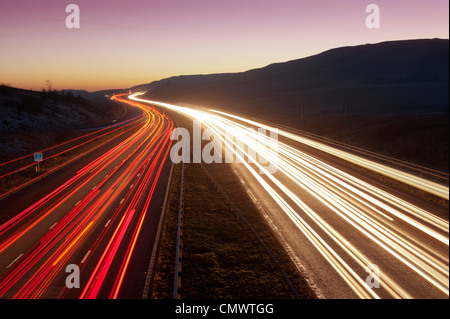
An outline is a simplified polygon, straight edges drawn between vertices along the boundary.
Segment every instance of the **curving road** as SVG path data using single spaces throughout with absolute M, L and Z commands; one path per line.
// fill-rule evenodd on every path
M 219 162 L 226 162 L 227 156 L 232 159 L 234 170 L 251 197 L 274 230 L 298 267 L 314 287 L 320 298 L 449 298 L 449 234 L 448 209 L 414 196 L 392 186 L 380 182 L 355 167 L 360 166 L 448 200 L 448 187 L 362 156 L 353 154 L 341 148 L 324 144 L 319 141 L 245 118 L 222 112 L 180 106 L 139 98 L 137 93 L 131 99 L 170 110 L 199 121 L 213 136 L 212 141 L 218 142 L 217 153 L 226 155 Z M 269 136 L 268 131 L 277 132 L 275 136 Z
M 15 298 L 141 298 L 152 247 L 154 241 L 170 167 L 169 154 L 171 144 L 170 135 L 174 125 L 173 121 L 155 108 L 128 100 L 119 95 L 114 97 L 117 101 L 129 104 L 143 111 L 146 116 L 136 127 L 91 154 L 85 156 L 70 165 L 31 185 L 14 193 L 0 201 L 0 217 L 10 216 L 0 226 L 0 298 L 10 299 Z M 74 277 L 79 271 L 79 281 Z

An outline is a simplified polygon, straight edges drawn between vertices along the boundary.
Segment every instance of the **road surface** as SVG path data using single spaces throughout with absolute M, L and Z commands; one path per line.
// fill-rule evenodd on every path
M 142 99 L 137 93 L 131 99 L 170 110 L 199 121 L 215 137 L 211 140 L 218 142 L 226 156 L 219 161 L 225 163 L 228 151 L 235 172 L 290 254 L 293 260 L 315 288 L 318 295 L 323 298 L 449 298 L 449 262 L 448 210 L 376 180 L 372 176 L 354 168 L 358 166 L 430 193 L 448 201 L 448 186 L 437 183 L 362 156 L 353 154 L 339 147 L 331 146 L 303 136 L 242 117 L 212 110 L 197 109 Z M 269 131 L 277 133 L 272 136 Z
M 174 125 L 171 119 L 154 108 L 124 99 L 116 95 L 116 100 L 131 104 L 145 112 L 145 120 L 134 130 L 64 168 L 14 193 L 0 201 L 0 215 L 2 219 L 0 226 L 0 298 L 8 299 L 39 298 L 141 298 L 153 244 L 171 164 L 168 156 L 171 144 L 170 135 Z

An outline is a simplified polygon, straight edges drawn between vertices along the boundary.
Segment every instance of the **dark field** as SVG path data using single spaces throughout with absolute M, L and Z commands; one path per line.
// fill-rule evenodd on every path
M 360 115 L 349 115 L 346 119 L 341 116 L 332 116 L 306 115 L 303 122 L 299 119 L 278 120 L 277 122 L 354 146 L 423 166 L 449 173 L 449 121 L 448 114 L 442 115 L 399 115 L 395 116 L 381 115 L 364 116 Z

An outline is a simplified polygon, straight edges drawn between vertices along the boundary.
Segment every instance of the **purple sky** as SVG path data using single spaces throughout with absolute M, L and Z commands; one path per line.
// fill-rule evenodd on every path
M 237 72 L 312 55 L 336 47 L 394 40 L 421 38 L 449 38 L 449 0 L 338 0 L 161 0 L 130 0 L 126 1 L 110 0 L 0 0 L 0 83 L 9 83 L 14 86 L 39 90 L 44 86 L 45 80 L 51 80 L 57 90 L 69 88 L 95 90 L 111 88 L 124 88 L 175 75 L 188 74 L 204 74 L 224 72 Z M 78 4 L 81 12 L 81 29 L 67 29 L 65 23 L 67 15 L 64 8 L 71 3 Z M 366 16 L 365 7 L 371 3 L 378 4 L 381 12 L 381 27 L 377 29 L 368 29 L 365 24 Z

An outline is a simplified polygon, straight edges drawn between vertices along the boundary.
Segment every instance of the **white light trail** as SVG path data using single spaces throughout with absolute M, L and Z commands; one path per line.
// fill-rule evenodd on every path
M 431 240 L 448 247 L 449 243 L 449 222 L 384 190 L 336 168 L 284 143 L 273 140 L 247 127 L 243 123 L 273 131 L 278 129 L 244 118 L 218 111 L 205 111 L 137 98 L 135 93 L 130 99 L 170 109 L 199 121 L 213 133 L 215 137 L 243 163 L 248 171 L 252 175 L 323 257 L 360 298 L 380 298 L 361 277 L 361 270 L 374 263 L 336 229 L 301 199 L 300 194 L 307 193 L 325 206 L 334 217 L 339 217 L 341 222 L 352 227 L 374 244 L 391 255 L 444 294 L 449 296 L 449 279 L 448 254 L 444 254 L 403 229 L 404 225 L 418 231 Z M 278 133 L 291 139 L 316 148 L 361 166 L 389 176 L 448 200 L 448 187 L 443 186 L 360 157 L 324 144 L 279 129 Z M 394 298 L 411 298 L 410 294 L 385 273 L 381 272 L 380 280 L 385 290 Z M 271 174 L 253 155 L 257 154 L 277 167 L 277 174 Z M 345 258 L 332 248 L 331 242 L 346 254 Z M 356 269 L 352 268 L 347 260 L 355 262 L 360 268 Z M 248 145 L 247 149 L 243 148 L 242 144 Z

